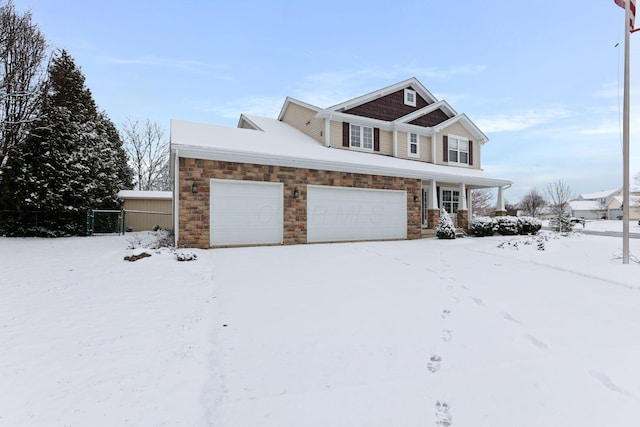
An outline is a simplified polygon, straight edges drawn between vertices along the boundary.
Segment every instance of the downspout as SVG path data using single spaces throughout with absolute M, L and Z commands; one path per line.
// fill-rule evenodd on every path
M 437 136 L 436 132 L 434 132 L 431 137 L 432 138 L 432 142 L 431 146 L 432 150 L 432 163 L 435 164 L 436 164 L 436 155 L 437 151 L 436 146 L 437 140 Z
M 177 247 L 179 239 L 179 156 L 178 149 L 175 149 L 174 160 L 174 173 L 173 204 L 174 214 L 173 212 L 174 220 L 174 246 Z
M 398 147 L 397 134 L 397 130 L 394 125 L 393 132 L 393 155 L 394 157 L 398 157 Z
M 331 117 L 331 113 L 326 119 L 325 117 L 325 146 L 327 147 L 331 147 L 330 137 Z

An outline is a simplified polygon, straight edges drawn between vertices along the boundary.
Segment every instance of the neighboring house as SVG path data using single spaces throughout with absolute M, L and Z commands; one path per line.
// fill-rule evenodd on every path
M 470 190 L 480 188 L 498 188 L 497 215 L 505 215 L 503 190 L 511 185 L 511 181 L 486 177 L 481 168 L 482 148 L 489 138 L 464 114 L 458 114 L 445 100 L 437 100 L 415 77 L 325 109 L 287 97 L 277 120 L 242 113 L 237 128 L 224 127 L 176 120 L 171 121 L 171 172 L 174 179 L 174 213 L 176 245 L 202 247 L 420 238 L 425 230 L 434 230 L 441 206 L 449 212 L 460 227 L 466 228 L 472 210 Z
M 606 206 L 603 206 L 600 201 L 596 200 L 573 200 L 569 202 L 571 212 L 571 216 L 587 220 L 593 220 L 604 219 L 606 216 Z
M 623 215 L 623 202 L 622 189 L 615 189 L 592 193 L 581 194 L 577 200 L 570 202 L 573 216 L 586 219 L 622 219 Z M 631 203 L 629 207 L 629 214 L 630 220 L 636 220 L 640 219 L 640 188 L 631 188 L 630 194 Z
M 615 196 L 607 206 L 607 219 L 623 219 L 623 195 L 618 195 L 620 196 Z M 640 220 L 640 190 L 637 191 L 630 191 L 630 195 L 631 203 L 629 207 L 629 220 Z
M 123 200 L 122 208 L 125 212 L 125 230 L 138 231 L 152 230 L 157 227 L 165 229 L 173 229 L 172 212 L 172 197 L 173 193 L 170 191 L 152 191 L 120 190 L 117 196 Z

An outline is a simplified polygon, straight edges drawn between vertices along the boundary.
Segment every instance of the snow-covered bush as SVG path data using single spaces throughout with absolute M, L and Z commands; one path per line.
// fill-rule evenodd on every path
M 179 250 L 175 252 L 175 256 L 177 261 L 193 261 L 197 260 L 197 256 L 194 252 L 188 251 Z
M 537 234 L 540 230 L 542 226 L 542 222 L 536 218 L 527 216 L 518 217 L 520 225 L 520 229 L 518 233 L 526 235 L 530 234 L 533 235 Z
M 519 229 L 520 231 L 520 224 L 518 218 L 513 216 L 505 216 L 501 217 L 496 217 L 497 227 L 497 232 L 502 235 L 516 235 L 520 234 Z
M 492 236 L 497 229 L 497 222 L 495 218 L 484 216 L 479 216 L 472 219 L 469 224 L 469 230 L 472 235 L 480 237 L 485 236 Z
M 575 224 L 572 222 L 570 216 L 566 214 L 562 214 L 550 219 L 549 224 L 553 231 L 564 233 L 567 233 L 572 231 Z
M 455 239 L 455 228 L 453 223 L 449 215 L 446 210 L 442 207 L 436 228 L 436 236 L 440 239 Z

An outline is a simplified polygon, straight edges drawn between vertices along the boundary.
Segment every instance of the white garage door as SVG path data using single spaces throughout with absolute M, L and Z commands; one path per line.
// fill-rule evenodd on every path
M 210 246 L 228 245 L 279 244 L 283 243 L 283 184 L 247 181 L 211 179 L 210 184 Z
M 307 236 L 308 242 L 322 242 L 391 239 L 405 239 L 407 235 L 407 195 L 406 191 L 384 190 L 309 185 L 307 193 L 307 212 L 308 216 L 307 227 Z

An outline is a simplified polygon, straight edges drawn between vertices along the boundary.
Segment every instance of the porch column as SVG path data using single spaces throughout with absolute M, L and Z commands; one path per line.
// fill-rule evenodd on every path
M 437 189 L 436 182 L 433 178 L 430 183 L 429 191 L 428 196 L 429 197 L 428 204 L 428 208 L 427 227 L 430 229 L 435 229 L 438 221 L 440 213 L 438 204 L 437 193 Z
M 466 186 L 464 183 L 460 183 L 459 194 L 460 192 L 460 198 L 458 202 L 457 223 L 458 227 L 464 229 L 468 229 L 469 223 L 469 213 L 467 203 L 466 190 Z
M 498 190 L 498 194 L 497 201 L 495 217 L 503 216 L 506 216 L 507 214 L 504 202 L 503 191 L 503 187 L 499 187 Z

